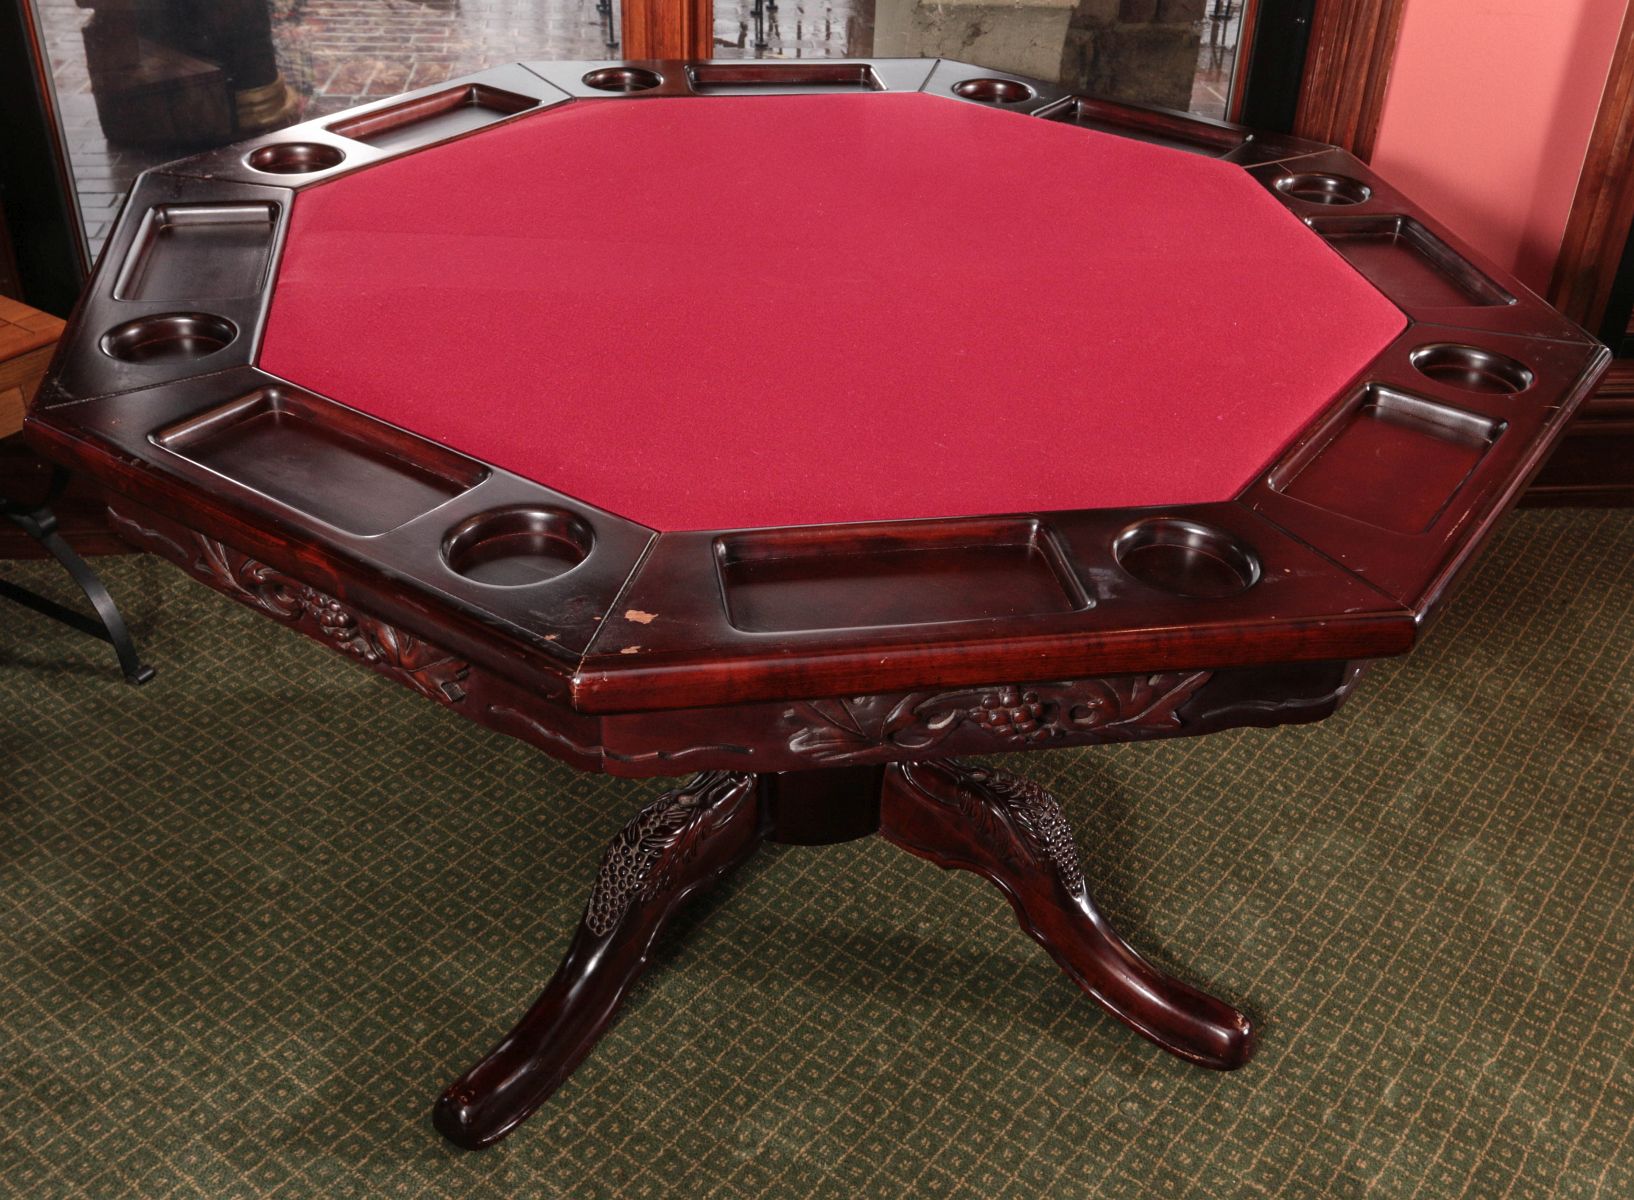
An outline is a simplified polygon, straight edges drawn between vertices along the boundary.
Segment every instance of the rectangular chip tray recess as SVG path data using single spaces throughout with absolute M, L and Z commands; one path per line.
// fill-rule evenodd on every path
M 742 95 L 784 91 L 806 93 L 821 91 L 848 91 L 859 92 L 884 90 L 884 85 L 871 66 L 863 63 L 825 62 L 782 64 L 728 62 L 696 64 L 687 68 L 688 81 L 692 91 L 700 95 Z
M 1268 481 L 1272 488 L 1294 498 L 1368 524 L 1406 534 L 1429 531 L 1502 433 L 1506 423 L 1375 384 L 1365 389 L 1316 440 L 1275 471 Z
M 730 624 L 742 632 L 763 633 L 1007 619 L 1073 613 L 1092 604 L 1055 537 L 1038 519 L 986 518 L 760 531 L 727 535 L 716 541 L 717 563 Z
M 465 492 L 486 477 L 487 469 L 481 464 L 321 398 L 288 388 L 264 388 L 197 414 L 153 435 L 151 441 L 184 459 L 296 511 L 344 531 L 365 536 L 387 532 Z
M 329 131 L 384 150 L 396 150 L 429 143 L 481 128 L 510 116 L 537 107 L 537 100 L 480 84 L 473 84 L 442 91 L 362 114 L 327 126 Z
M 1176 115 L 1076 96 L 1040 115 L 1047 119 L 1207 157 L 1222 157 L 1248 143 L 1252 136 L 1241 131 L 1220 128 Z
M 1366 217 L 1311 217 L 1306 222 L 1375 286 L 1398 305 L 1414 307 L 1493 307 L 1513 304 L 1516 300 L 1419 222 L 1401 214 Z
M 114 290 L 114 299 L 146 302 L 175 302 L 257 296 L 265 282 L 280 206 L 266 202 L 225 202 L 213 204 L 167 204 L 150 207 L 121 266 Z

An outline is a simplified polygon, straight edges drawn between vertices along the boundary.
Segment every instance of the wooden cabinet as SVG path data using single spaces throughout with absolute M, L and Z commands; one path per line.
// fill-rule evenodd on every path
M 1619 356 L 1597 392 L 1584 407 L 1558 451 L 1541 472 L 1525 502 L 1535 504 L 1634 505 L 1634 254 L 1630 253 L 1634 229 L 1634 12 L 1632 8 L 1622 27 L 1549 293 L 1551 303 L 1612 346 Z
M 62 320 L 0 295 L 0 494 L 22 499 L 43 496 L 48 482 L 49 466 L 22 443 L 20 436 L 25 405 L 40 383 L 64 325 Z M 75 547 L 86 553 L 122 553 L 130 549 L 108 530 L 102 493 L 90 481 L 76 478 L 55 506 L 61 531 Z M 0 520 L 0 558 L 37 557 L 43 553 L 41 546 L 9 521 Z
M 54 346 L 65 326 L 61 320 L 0 295 L 0 439 L 16 433 L 22 428 L 24 407 L 43 377 Z

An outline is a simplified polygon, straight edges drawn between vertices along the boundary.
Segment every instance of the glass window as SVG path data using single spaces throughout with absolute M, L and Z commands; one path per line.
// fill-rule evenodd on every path
M 184 155 L 500 63 L 537 58 L 597 59 L 617 55 L 615 7 L 605 0 L 201 0 L 22 0 L 36 23 L 49 68 L 86 241 L 93 256 L 101 247 L 125 190 L 140 170 Z
M 717 57 L 945 57 L 1054 82 L 1091 95 L 1223 118 L 1231 111 L 1239 45 L 1256 0 L 715 0 Z
M 46 53 L 86 245 L 97 253 L 131 179 L 147 166 L 496 64 L 533 58 L 600 59 L 618 56 L 616 0 L 122 0 L 22 0 Z M 1231 113 L 1240 43 L 1258 0 L 716 0 L 716 54 L 722 57 L 948 57 L 1061 83 L 1076 91 L 1220 117 Z

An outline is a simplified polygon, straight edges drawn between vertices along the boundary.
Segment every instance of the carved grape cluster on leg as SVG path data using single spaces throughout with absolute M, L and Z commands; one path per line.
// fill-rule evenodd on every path
M 665 794 L 646 807 L 619 832 L 605 853 L 584 914 L 584 924 L 596 937 L 611 935 L 636 900 L 654 900 L 675 885 L 706 839 L 732 819 L 754 792 L 753 778 L 739 773 L 718 771 L 699 774 L 688 786 Z

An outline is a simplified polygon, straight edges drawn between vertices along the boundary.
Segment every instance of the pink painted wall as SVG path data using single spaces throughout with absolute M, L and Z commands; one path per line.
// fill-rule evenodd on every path
M 1384 175 L 1440 219 L 1539 292 L 1548 285 L 1628 0 L 1408 0 L 1397 57 L 1387 93 L 1373 161 Z

